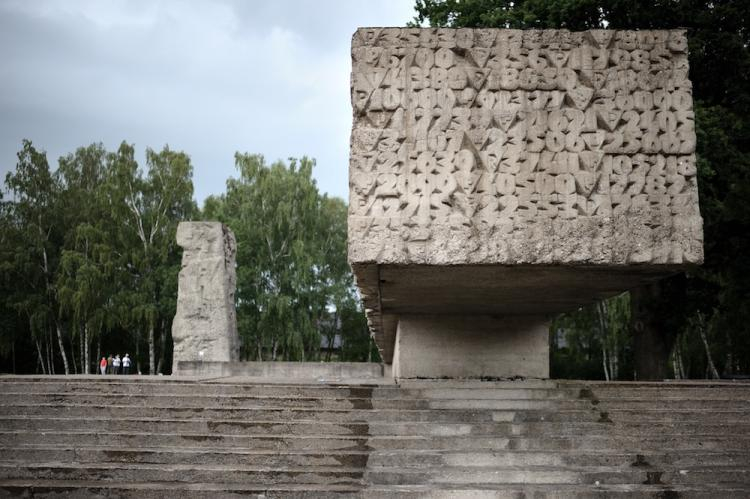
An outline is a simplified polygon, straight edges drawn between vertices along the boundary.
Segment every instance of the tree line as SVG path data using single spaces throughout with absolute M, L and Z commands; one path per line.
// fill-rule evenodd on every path
M 167 149 L 146 152 L 146 171 L 138 167 L 132 146 L 124 142 L 115 152 L 96 144 L 62 157 L 55 172 L 49 167 L 45 154 L 26 141 L 19 152 L 17 168 L 6 177 L 0 204 L 0 372 L 92 372 L 97 355 L 128 351 L 136 362 L 136 370 L 151 373 L 168 372 L 180 253 L 173 238 L 179 220 L 210 219 L 225 221 L 238 237 L 237 316 L 244 360 L 378 360 L 346 262 L 346 207 L 344 201 L 319 194 L 312 177 L 313 161 L 306 158 L 267 165 L 260 155 L 237 154 L 238 177 L 227 181 L 227 193 L 207 199 L 202 211 L 192 202 L 192 168 L 188 155 Z M 750 202 L 750 5 L 742 0 L 653 2 L 642 0 L 416 0 L 416 23 L 455 27 L 663 29 L 687 28 L 696 125 L 700 207 L 704 220 L 705 264 L 682 275 L 561 315 L 553 321 L 550 333 L 552 377 L 600 379 L 709 378 L 736 377 L 750 372 Z M 337 354 L 319 349 L 321 335 L 332 345 L 338 333 L 343 347 Z
M 700 208 L 704 220 L 705 262 L 702 267 L 621 296 L 565 314 L 555 319 L 551 331 L 551 370 L 554 377 L 618 379 L 709 378 L 742 376 L 750 373 L 750 263 L 750 131 L 750 2 L 743 0 L 676 0 L 667 2 L 639 0 L 416 0 L 414 24 L 448 27 L 566 29 L 577 31 L 592 29 L 686 29 L 689 46 L 690 78 L 693 84 Z
M 22 143 L 15 169 L 6 176 L 0 205 L 0 372 L 30 373 L 93 373 L 100 357 L 113 353 L 131 353 L 136 373 L 168 373 L 171 367 L 171 323 L 175 313 L 181 252 L 175 241 L 176 224 L 184 220 L 208 219 L 225 221 L 236 234 L 238 242 L 237 313 L 243 360 L 330 360 L 332 355 L 342 360 L 370 360 L 377 358 L 346 261 L 346 207 L 343 201 L 320 194 L 312 177 L 313 161 L 306 158 L 266 165 L 261 155 L 236 155 L 239 178 L 228 180 L 226 194 L 208 199 L 202 212 L 193 200 L 192 166 L 188 154 L 164 147 L 161 151 L 146 149 L 144 170 L 136 161 L 134 147 L 124 141 L 116 151 L 108 151 L 100 144 L 93 144 L 61 157 L 53 171 L 45 154 L 27 140 Z M 321 352 L 321 335 L 341 344 L 340 352 Z

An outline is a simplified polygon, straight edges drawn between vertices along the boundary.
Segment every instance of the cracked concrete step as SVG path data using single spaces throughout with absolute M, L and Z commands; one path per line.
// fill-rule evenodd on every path
M 537 399 L 501 399 L 491 400 L 473 399 L 451 400 L 404 398 L 373 399 L 369 398 L 328 398 L 272 396 L 218 395 L 132 394 L 128 395 L 77 393 L 46 394 L 14 392 L 4 392 L 3 399 L 6 404 L 66 404 L 73 403 L 89 405 L 101 405 L 126 404 L 135 407 L 182 407 L 193 408 L 217 405 L 236 408 L 293 407 L 308 407 L 338 409 L 458 409 L 511 409 L 515 410 L 538 409 L 559 410 L 585 408 L 591 406 L 591 402 L 584 399 L 561 399 L 557 400 Z
M 618 497 L 750 497 L 750 443 L 747 390 L 723 384 L 682 386 L 643 384 L 425 382 L 409 383 L 408 389 L 393 386 L 269 385 L 265 384 L 135 381 L 103 377 L 83 382 L 38 377 L 18 384 L 0 380 L 0 458 L 3 462 L 0 494 L 67 495 L 125 497 L 162 497 L 183 489 L 183 494 L 214 497 L 257 493 L 269 497 L 472 497 Z M 513 480 L 572 483 L 519 484 Z M 400 485 L 371 485 L 375 481 Z
M 247 483 L 271 485 L 286 484 L 328 484 L 355 487 L 364 485 L 362 468 L 344 467 L 316 467 L 304 466 L 292 468 L 279 468 L 217 465 L 181 464 L 164 465 L 123 463 L 72 463 L 54 462 L 28 463 L 0 462 L 0 479 L 75 480 L 84 480 L 150 482 L 168 481 L 179 482 L 214 482 Z
M 190 483 L 169 481 L 135 482 L 84 480 L 42 480 L 15 479 L 11 480 L 0 480 L 0 497 L 69 498 L 89 498 L 93 497 L 155 499 L 180 496 L 210 499 L 222 498 L 265 499 L 277 498 L 294 499 L 357 498 L 364 497 L 360 492 L 364 487 L 357 485 L 316 484 L 274 484 L 234 483 L 227 482 L 219 483 Z
M 682 452 L 675 454 L 657 451 L 641 454 L 619 450 L 605 451 L 526 451 L 504 450 L 483 451 L 387 450 L 383 451 L 361 450 L 331 450 L 323 452 L 312 450 L 305 451 L 210 448 L 182 446 L 178 448 L 152 447 L 137 448 L 98 446 L 86 447 L 63 444 L 54 446 L 40 444 L 0 448 L 0 461 L 13 462 L 139 463 L 146 464 L 203 464 L 259 466 L 272 467 L 327 466 L 382 468 L 426 468 L 446 466 L 486 467 L 541 466 L 566 466 L 570 467 L 605 466 L 622 468 L 635 467 L 643 469 L 679 469 L 687 467 L 714 466 L 741 466 L 750 468 L 750 453 L 743 451 L 729 451 L 715 452 L 699 450 Z
M 650 450 L 670 449 L 674 451 L 703 449 L 750 450 L 750 436 L 702 434 L 694 435 L 689 438 L 679 435 L 587 435 L 559 436 L 518 436 L 508 437 L 486 436 L 470 436 L 444 437 L 407 435 L 393 436 L 306 435 L 302 436 L 282 435 L 239 435 L 208 433 L 183 434 L 143 432 L 53 431 L 49 433 L 0 430 L 0 447 L 15 447 L 21 445 L 56 445 L 67 444 L 84 446 L 139 447 L 159 446 L 174 447 L 185 445 L 201 447 L 215 447 L 265 449 L 359 449 L 384 450 L 388 449 L 483 450 L 562 450 L 566 449 L 595 450 L 615 450 L 625 447 L 641 453 Z
M 232 419 L 270 421 L 367 421 L 454 422 L 473 422 L 512 421 L 521 417 L 523 413 L 518 411 L 442 410 L 431 409 L 417 410 L 361 410 L 357 409 L 317 410 L 309 408 L 266 408 L 260 409 L 226 408 L 219 406 L 196 408 L 177 408 L 133 407 L 126 405 L 93 406 L 78 404 L 18 404 L 0 404 L 0 415 L 4 416 L 22 414 L 33 416 L 62 416 L 74 418 L 90 418 L 92 414 L 101 417 L 116 417 L 127 414 L 133 417 L 165 418 L 169 419 L 180 418 Z M 533 413 L 539 417 L 548 416 L 550 420 L 595 421 L 599 419 L 601 412 L 590 409 L 566 411 L 537 411 Z
M 723 400 L 737 400 L 739 396 L 745 398 L 750 397 L 750 384 L 742 387 L 717 388 L 709 390 L 699 389 L 693 390 L 673 388 L 648 388 L 644 389 L 636 388 L 624 390 L 603 389 L 583 386 L 565 386 L 555 389 L 503 389 L 481 388 L 468 389 L 464 388 L 433 388 L 411 389 L 408 393 L 422 398 L 459 400 L 464 399 L 482 399 L 486 400 L 510 398 L 584 399 L 617 400 L 624 398 L 638 400 L 696 400 L 700 399 Z
M 743 420 L 735 422 L 689 422 L 680 424 L 625 421 L 619 425 L 591 421 L 565 422 L 546 421 L 542 422 L 443 423 L 437 422 L 359 422 L 295 421 L 225 420 L 198 418 L 182 419 L 122 417 L 100 417 L 88 419 L 85 426 L 88 431 L 140 431 L 145 428 L 158 433 L 211 433 L 239 435 L 414 435 L 447 436 L 473 435 L 504 436 L 569 436 L 582 434 L 615 435 L 622 434 L 657 435 L 669 432 L 675 435 L 710 434 L 750 434 L 750 421 Z M 48 431 L 74 431 L 82 426 L 79 418 L 45 416 L 31 416 L 18 414 L 13 416 L 0 416 L 0 428 L 7 430 Z
M 399 398 L 469 398 L 552 399 L 565 398 L 576 399 L 580 398 L 580 389 L 572 387 L 563 389 L 551 388 L 532 388 L 518 385 L 514 388 L 480 389 L 478 394 L 472 397 L 473 390 L 461 389 L 403 389 L 396 386 L 349 386 L 311 385 L 307 386 L 293 385 L 222 384 L 216 383 L 190 384 L 163 383 L 159 384 L 122 383 L 111 382 L 69 383 L 43 381 L 45 382 L 0 382 L 0 393 L 12 392 L 46 394 L 57 394 L 74 393 L 123 395 L 128 394 L 171 394 L 176 396 L 205 395 L 223 395 L 291 397 L 342 398 L 371 398 L 376 399 Z
M 590 421 L 595 413 L 597 419 L 613 421 L 619 423 L 630 421 L 680 424 L 684 423 L 719 422 L 737 422 L 748 421 L 748 411 L 728 409 L 723 410 L 699 409 L 616 409 L 612 410 L 605 404 L 590 408 L 587 412 L 581 411 L 563 411 L 557 412 L 533 410 L 521 411 L 493 411 L 492 416 L 495 421 L 506 421 L 512 412 L 514 422 L 553 421 L 570 422 L 588 418 Z
M 233 498 L 270 499 L 325 499 L 329 498 L 348 499 L 518 499 L 522 497 L 532 497 L 536 499 L 600 499 L 612 498 L 645 499 L 665 498 L 698 499 L 730 499 L 747 498 L 750 491 L 746 484 L 727 484 L 722 486 L 606 485 L 595 486 L 585 485 L 508 485 L 499 490 L 490 490 L 483 484 L 469 484 L 454 487 L 418 486 L 375 486 L 367 487 L 304 485 L 270 486 L 257 484 L 153 482 L 148 483 L 57 480 L 0 480 L 0 496 L 16 496 L 33 493 L 34 498 L 60 497 L 73 498 L 108 497 L 150 499 L 158 499 L 181 494 L 198 499 Z
M 184 397 L 195 396 L 226 396 L 306 398 L 402 398 L 407 394 L 396 387 L 338 386 L 323 385 L 319 386 L 235 384 L 231 385 L 213 384 L 177 384 L 169 383 L 157 384 L 92 382 L 87 384 L 79 383 L 66 384 L 61 382 L 26 382 L 20 383 L 0 382 L 0 393 L 25 393 L 42 395 L 69 394 L 108 395 L 120 396 L 149 394 L 154 395 L 168 395 Z
M 487 411 L 457 410 L 450 411 L 432 410 L 360 410 L 356 409 L 318 410 L 307 408 L 268 408 L 258 409 L 213 407 L 191 408 L 174 408 L 134 407 L 126 405 L 90 406 L 79 404 L 18 404 L 8 405 L 2 404 L 0 408 L 0 415 L 14 415 L 22 413 L 32 416 L 62 416 L 76 418 L 104 417 L 119 416 L 126 414 L 136 417 L 166 418 L 191 417 L 271 421 L 342 421 L 401 421 L 405 420 L 415 422 L 427 421 L 438 422 L 493 422 L 493 415 Z M 588 411 L 577 411 L 575 417 L 591 420 L 594 416 Z M 505 411 L 502 417 L 514 417 L 516 411 Z
M 724 398 L 717 397 L 656 399 L 622 397 L 604 399 L 594 396 L 590 398 L 525 398 L 523 393 L 515 393 L 521 398 L 422 398 L 404 396 L 384 398 L 356 396 L 298 397 L 290 395 L 241 395 L 150 393 L 121 394 L 81 392 L 59 393 L 29 393 L 18 391 L 5 391 L 2 397 L 7 404 L 22 403 L 30 404 L 59 403 L 77 403 L 91 405 L 129 404 L 135 406 L 168 407 L 198 407 L 217 404 L 227 407 L 296 407 L 402 409 L 446 408 L 473 409 L 511 409 L 520 410 L 551 409 L 566 410 L 606 404 L 609 409 L 719 409 L 730 408 L 750 411 L 750 399 Z
M 0 393 L 71 394 L 137 395 L 143 394 L 183 396 L 197 395 L 205 396 L 292 397 L 315 398 L 368 398 L 379 399 L 398 398 L 443 399 L 561 399 L 597 398 L 603 400 L 627 398 L 649 400 L 694 400 L 698 399 L 733 400 L 750 395 L 750 384 L 714 387 L 710 389 L 669 386 L 663 387 L 622 387 L 602 385 L 591 387 L 587 386 L 562 385 L 558 388 L 551 387 L 541 388 L 528 387 L 517 382 L 511 387 L 495 388 L 443 388 L 438 381 L 438 387 L 426 388 L 400 388 L 395 385 L 391 386 L 343 385 L 339 386 L 323 385 L 283 385 L 200 383 L 91 381 L 87 383 L 54 381 L 0 381 Z
M 201 395 L 185 396 L 170 394 L 163 395 L 143 394 L 122 395 L 75 393 L 51 394 L 8 392 L 3 394 L 4 404 L 29 406 L 49 404 L 63 405 L 70 404 L 80 404 L 91 406 L 127 405 L 133 407 L 177 408 L 200 408 L 210 406 L 220 406 L 225 408 L 252 409 L 295 407 L 295 408 L 348 409 L 399 409 L 403 410 L 426 409 L 499 410 L 563 410 L 590 409 L 605 406 L 609 412 L 620 410 L 723 410 L 744 411 L 750 415 L 750 400 L 716 399 L 696 399 L 654 400 L 621 398 L 609 400 L 564 399 L 443 399 L 392 398 L 384 399 L 356 398 L 333 398 L 220 395 Z
M 672 454 L 668 452 L 654 451 L 642 454 L 617 449 L 606 451 L 521 451 L 515 450 L 486 452 L 446 451 L 380 451 L 372 453 L 368 461 L 368 467 L 429 468 L 433 466 L 496 467 L 531 466 L 554 466 L 587 467 L 606 466 L 620 468 L 636 467 L 643 469 L 678 469 L 686 467 L 700 467 L 707 463 L 711 466 L 742 466 L 750 468 L 750 454 L 744 451 L 727 451 L 713 452 L 700 450 L 688 451 Z
M 748 483 L 750 468 L 734 467 L 688 468 L 677 470 L 663 471 L 655 469 L 635 468 L 614 468 L 599 466 L 579 468 L 540 466 L 522 466 L 520 467 L 491 467 L 487 468 L 467 467 L 456 467 L 434 468 L 419 471 L 396 468 L 380 468 L 376 470 L 367 470 L 366 479 L 373 484 L 398 485 L 418 485 L 422 484 L 441 485 L 452 485 L 481 483 L 486 485 L 529 484 L 599 484 L 616 485 L 639 484 L 664 485 L 699 485 L 709 480 L 714 484 L 729 483 Z
M 187 482 L 221 482 L 277 485 L 282 484 L 325 484 L 359 486 L 369 483 L 376 485 L 456 485 L 481 483 L 486 485 L 533 484 L 590 484 L 624 485 L 631 484 L 674 485 L 703 484 L 709 479 L 714 484 L 748 483 L 750 469 L 738 467 L 689 468 L 667 471 L 632 468 L 626 469 L 601 466 L 581 468 L 541 466 L 505 467 L 433 467 L 428 470 L 418 470 L 395 468 L 379 468 L 363 473 L 363 468 L 325 467 L 304 466 L 291 468 L 277 467 L 263 467 L 187 464 L 164 465 L 120 463 L 73 463 L 49 462 L 24 464 L 0 462 L 0 479 L 133 481 L 150 482 L 166 481 Z
M 203 448 L 182 446 L 178 448 L 148 447 L 141 448 L 79 447 L 72 448 L 68 445 L 60 445 L 55 447 L 43 446 L 23 446 L 7 448 L 0 461 L 11 462 L 36 462 L 119 463 L 160 464 L 164 465 L 181 464 L 200 464 L 260 466 L 268 469 L 278 467 L 347 467 L 364 469 L 372 455 L 370 450 L 329 450 L 323 451 L 313 450 L 269 450 L 247 449 Z
M 493 400 L 459 399 L 434 400 L 429 403 L 429 408 L 450 409 L 464 408 L 469 409 L 514 409 L 518 410 L 551 409 L 555 408 L 566 409 L 574 409 L 580 406 L 605 406 L 610 411 L 621 409 L 635 410 L 639 409 L 664 410 L 686 409 L 693 410 L 725 409 L 744 410 L 750 415 L 750 400 L 742 400 L 722 399 L 718 400 L 708 399 L 697 400 L 685 399 L 671 400 L 623 399 L 619 398 L 595 403 L 585 399 L 573 400 L 567 399 L 550 401 L 536 400 Z

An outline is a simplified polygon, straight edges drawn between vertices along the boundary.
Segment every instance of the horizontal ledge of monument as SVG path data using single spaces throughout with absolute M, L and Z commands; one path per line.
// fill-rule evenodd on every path
M 438 272 L 442 269 L 446 270 L 479 269 L 501 269 L 509 271 L 545 271 L 566 270 L 570 271 L 585 270 L 601 273 L 605 273 L 614 271 L 619 272 L 650 274 L 656 277 L 668 276 L 677 273 L 697 268 L 701 264 L 693 263 L 632 263 L 600 263 L 526 262 L 513 263 L 503 262 L 486 262 L 481 263 L 461 262 L 439 263 L 372 260 L 355 260 L 349 259 L 349 264 L 356 273 L 358 270 L 367 271 L 382 269 L 396 270 L 400 269 L 409 270 L 420 269 L 427 272 Z
M 686 265 L 635 265 L 613 266 L 550 265 L 457 265 L 351 264 L 367 310 L 369 325 L 379 346 L 386 350 L 384 358 L 390 358 L 393 337 L 400 317 L 412 315 L 431 315 L 472 317 L 481 315 L 497 317 L 518 316 L 537 316 L 548 318 L 563 312 L 568 312 L 686 270 Z
M 183 376 L 257 378 L 265 382 L 303 382 L 307 381 L 316 382 L 322 381 L 329 382 L 368 382 L 379 383 L 383 381 L 384 369 L 382 364 L 359 362 L 295 362 L 251 361 L 241 362 L 193 361 L 178 361 L 177 366 L 177 375 Z
M 662 269 L 667 272 L 671 270 L 691 269 L 704 264 L 704 255 L 701 241 L 693 241 L 688 244 L 690 252 L 684 251 L 681 256 L 673 258 L 666 251 L 656 258 L 648 248 L 643 254 L 613 258 L 608 256 L 590 256 L 587 250 L 582 250 L 580 255 L 561 257 L 554 256 L 558 252 L 554 245 L 546 244 L 547 248 L 539 248 L 546 243 L 530 243 L 534 248 L 521 256 L 510 256 L 508 250 L 494 254 L 473 254 L 466 245 L 446 251 L 444 245 L 435 243 L 415 248 L 402 248 L 387 255 L 384 247 L 370 245 L 367 241 L 349 241 L 348 263 L 352 266 L 397 265 L 458 267 L 463 266 L 489 266 L 537 268 L 544 267 L 594 268 L 611 269 L 640 269 L 647 268 Z M 569 253 L 577 253 L 573 248 Z

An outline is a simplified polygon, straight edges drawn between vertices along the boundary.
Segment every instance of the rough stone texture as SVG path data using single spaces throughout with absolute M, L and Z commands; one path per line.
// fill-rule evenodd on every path
M 750 384 L 739 382 L 599 382 L 535 380 L 495 382 L 440 380 L 411 380 L 395 385 L 366 380 L 362 383 L 258 383 L 245 378 L 196 379 L 162 376 L 0 376 L 0 497 L 33 498 L 236 499 L 519 499 L 725 499 L 750 497 Z
M 353 37 L 352 102 L 354 109 L 350 172 L 350 259 L 355 262 L 442 264 L 489 263 L 671 263 L 702 261 L 702 222 L 698 211 L 691 83 L 687 78 L 687 42 L 683 31 L 530 31 L 483 29 L 374 29 L 359 29 Z
M 424 377 L 430 378 L 449 377 L 471 377 L 475 378 L 492 377 L 512 377 L 523 371 L 527 377 L 540 378 L 549 378 L 549 323 L 544 317 L 532 316 L 514 316 L 463 315 L 403 315 L 399 318 L 394 349 L 393 376 L 398 379 Z
M 400 300 L 386 294 L 382 270 L 429 266 L 433 285 L 446 288 L 471 282 L 444 270 L 453 266 L 517 265 L 561 273 L 553 293 L 573 296 L 556 305 L 548 300 L 538 313 L 555 313 L 629 288 L 643 280 L 656 278 L 703 261 L 702 222 L 698 208 L 692 87 L 688 77 L 687 43 L 684 31 L 534 30 L 390 28 L 362 28 L 352 39 L 352 102 L 354 118 L 351 140 L 349 227 L 349 254 L 377 341 L 388 363 L 391 358 Z M 531 272 L 527 275 L 544 301 L 545 283 Z M 570 286 L 566 279 L 572 269 L 588 284 Z M 602 276 L 592 269 L 612 269 L 604 285 L 590 281 Z M 511 281 L 493 287 L 513 289 Z M 465 296 L 472 303 L 474 291 Z
M 236 244 L 234 235 L 229 228 L 218 222 L 181 222 L 177 230 L 177 242 L 183 249 L 182 268 L 179 274 L 177 311 L 173 322 L 172 333 L 174 342 L 173 373 L 178 374 L 178 363 L 182 361 L 215 361 L 230 362 L 239 360 L 239 339 L 237 333 L 235 303 L 236 275 L 235 266 Z
M 196 376 L 261 378 L 265 381 L 282 380 L 294 380 L 298 382 L 302 380 L 329 381 L 373 380 L 378 381 L 383 380 L 383 365 L 369 362 L 287 362 L 273 361 L 269 362 L 257 361 L 227 362 L 183 361 L 178 366 L 180 375 Z

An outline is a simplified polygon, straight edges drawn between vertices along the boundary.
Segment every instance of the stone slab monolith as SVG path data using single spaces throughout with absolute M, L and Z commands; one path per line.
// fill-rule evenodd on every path
M 229 228 L 218 222 L 180 222 L 177 231 L 177 244 L 183 248 L 182 267 L 179 274 L 177 308 L 172 328 L 174 345 L 173 364 L 173 374 L 179 374 L 178 362 L 185 361 L 235 362 L 239 360 L 239 340 L 237 331 L 235 303 L 236 275 L 235 265 L 236 247 L 235 237 Z
M 547 351 L 528 356 L 539 338 L 539 321 L 665 276 L 703 261 L 702 222 L 698 207 L 692 86 L 688 78 L 687 42 L 684 31 L 608 31 L 399 28 L 361 28 L 353 35 L 351 93 L 354 118 L 351 139 L 349 222 L 349 258 L 366 307 L 370 327 L 384 359 L 403 377 L 546 376 Z M 528 361 L 508 364 L 514 353 Z M 519 324 L 530 324 L 526 336 L 520 333 Z

